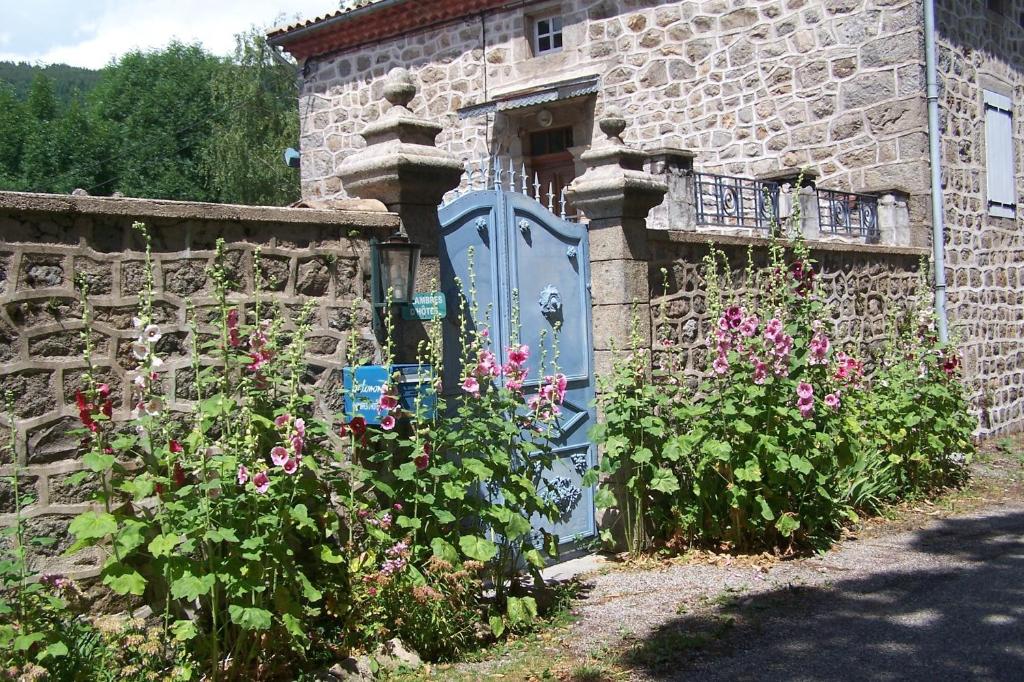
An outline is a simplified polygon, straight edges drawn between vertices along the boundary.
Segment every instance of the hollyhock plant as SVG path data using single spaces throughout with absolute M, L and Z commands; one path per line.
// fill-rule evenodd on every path
M 255 489 L 258 493 L 263 494 L 267 492 L 270 486 L 270 479 L 266 471 L 261 471 L 252 478 Z
M 289 458 L 289 453 L 283 446 L 276 446 L 271 449 L 271 460 L 275 466 L 283 466 Z

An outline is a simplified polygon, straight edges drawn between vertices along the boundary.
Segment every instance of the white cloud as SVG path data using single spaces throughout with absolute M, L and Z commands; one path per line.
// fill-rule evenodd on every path
M 288 22 L 297 15 L 307 18 L 333 11 L 338 7 L 337 0 L 111 0 L 92 17 L 92 21 L 59 31 L 65 35 L 73 35 L 61 44 L 53 44 L 26 52 L 16 53 L 0 49 L 0 60 L 40 63 L 63 63 L 91 68 L 99 68 L 132 49 L 151 49 L 163 47 L 174 38 L 188 43 L 201 42 L 208 51 L 220 55 L 230 54 L 234 47 L 234 35 L 247 30 L 251 25 L 272 26 L 284 14 Z M 0 33 L 0 46 L 4 46 L 10 35 Z M 59 15 L 53 18 L 53 24 L 61 20 Z M 40 42 L 50 42 L 42 35 Z M 7 26 L 14 31 L 18 26 Z

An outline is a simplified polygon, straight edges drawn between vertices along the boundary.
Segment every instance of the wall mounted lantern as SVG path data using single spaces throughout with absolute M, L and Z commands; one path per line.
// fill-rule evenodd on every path
M 412 303 L 415 295 L 415 279 L 421 252 L 421 245 L 410 241 L 405 231 L 400 231 L 383 242 L 371 241 L 371 276 L 372 302 L 376 312 L 383 316 L 389 292 L 392 304 L 403 305 Z M 381 320 L 375 315 L 375 327 Z

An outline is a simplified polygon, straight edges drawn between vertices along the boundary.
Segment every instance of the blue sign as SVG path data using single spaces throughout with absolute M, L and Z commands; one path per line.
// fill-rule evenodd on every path
M 447 315 L 446 299 L 444 293 L 439 291 L 425 292 L 415 294 L 413 303 L 402 306 L 402 316 L 404 320 L 431 320 L 443 318 Z
M 386 412 L 379 407 L 379 401 L 384 388 L 390 384 L 402 410 L 409 413 L 417 413 L 417 396 L 419 400 L 419 417 L 432 418 L 436 410 L 436 393 L 433 388 L 433 368 L 429 365 L 397 364 L 390 367 L 373 365 L 343 368 L 343 378 L 345 417 L 348 421 L 355 415 L 362 416 L 369 425 L 379 425 Z

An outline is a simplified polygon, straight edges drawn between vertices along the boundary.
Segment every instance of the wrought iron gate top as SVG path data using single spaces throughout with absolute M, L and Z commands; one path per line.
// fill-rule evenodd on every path
M 442 207 L 452 203 L 460 197 L 474 191 L 487 190 L 497 190 L 519 194 L 531 198 L 549 211 L 563 220 L 578 222 L 579 214 L 567 214 L 566 207 L 567 203 L 564 188 L 556 192 L 553 182 L 549 182 L 545 193 L 537 173 L 533 173 L 531 178 L 524 162 L 519 164 L 519 168 L 511 157 L 506 161 L 495 155 L 476 162 L 467 161 L 461 186 L 446 195 L 441 205 Z

